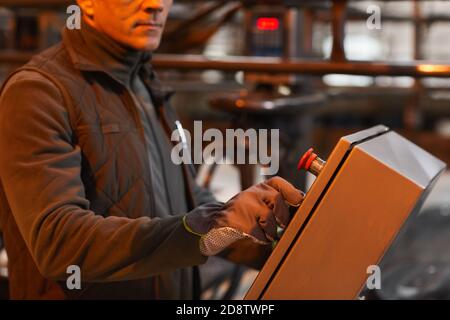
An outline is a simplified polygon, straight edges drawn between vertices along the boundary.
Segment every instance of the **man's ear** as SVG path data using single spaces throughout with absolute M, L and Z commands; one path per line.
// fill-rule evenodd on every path
M 96 0 L 76 0 L 77 3 L 80 7 L 85 15 L 92 19 L 94 15 L 94 1 Z

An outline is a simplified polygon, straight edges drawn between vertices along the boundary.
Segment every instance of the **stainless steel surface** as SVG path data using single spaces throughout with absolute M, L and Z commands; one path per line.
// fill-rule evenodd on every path
M 321 159 L 317 157 L 312 163 L 310 168 L 309 171 L 316 176 L 318 176 L 323 169 L 325 165 L 325 162 Z

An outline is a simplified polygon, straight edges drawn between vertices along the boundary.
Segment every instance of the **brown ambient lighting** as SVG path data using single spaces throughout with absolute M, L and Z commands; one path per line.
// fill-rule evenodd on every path
M 243 108 L 245 105 L 245 101 L 241 99 L 238 99 L 235 104 L 237 108 Z
M 450 70 L 450 66 L 442 65 L 441 65 L 422 64 L 417 66 L 417 70 L 421 72 L 428 73 L 445 72 L 449 72 Z

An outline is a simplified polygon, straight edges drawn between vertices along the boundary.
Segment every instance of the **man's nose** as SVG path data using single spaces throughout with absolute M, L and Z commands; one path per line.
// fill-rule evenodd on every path
M 162 0 L 148 0 L 143 2 L 143 9 L 148 12 L 162 11 L 164 8 L 164 1 Z

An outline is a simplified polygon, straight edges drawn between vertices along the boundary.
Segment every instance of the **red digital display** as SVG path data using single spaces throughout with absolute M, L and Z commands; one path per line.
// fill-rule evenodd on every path
M 257 29 L 263 31 L 274 31 L 279 29 L 280 25 L 280 21 L 278 18 L 268 17 L 262 17 L 257 19 Z

